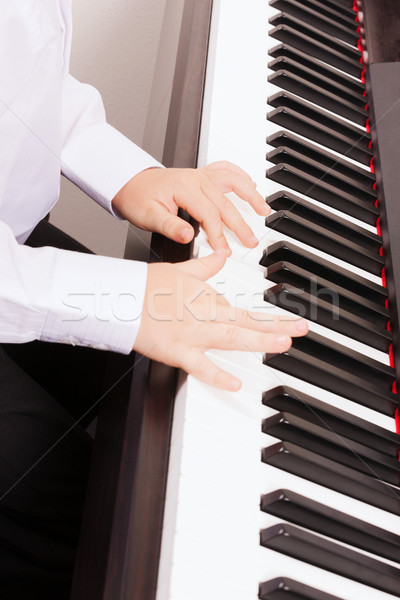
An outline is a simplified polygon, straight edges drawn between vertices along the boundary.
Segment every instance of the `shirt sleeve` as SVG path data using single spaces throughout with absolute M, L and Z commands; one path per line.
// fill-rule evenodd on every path
M 120 189 L 134 176 L 145 169 L 153 167 L 162 167 L 161 164 L 106 122 L 104 107 L 99 92 L 90 85 L 83 84 L 68 74 L 64 80 L 62 104 L 63 142 L 61 158 L 62 172 L 65 176 L 112 214 L 119 218 L 112 208 L 111 201 Z
M 35 248 L 19 245 L 9 227 L 0 220 L 0 275 L 2 283 L 2 292 L 0 296 L 0 342 L 24 343 L 35 339 L 86 346 L 128 354 L 132 350 L 140 324 L 147 274 L 147 264 L 140 262 L 67 251 L 49 247 Z

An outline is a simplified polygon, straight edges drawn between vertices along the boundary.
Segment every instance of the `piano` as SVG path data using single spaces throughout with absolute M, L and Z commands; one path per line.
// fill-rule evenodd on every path
M 400 132 L 400 8 L 394 0 L 257 0 L 245 4 L 239 0 L 185 1 L 163 163 L 191 167 L 223 159 L 237 163 L 250 173 L 273 210 L 265 221 L 232 195 L 232 200 L 260 238 L 259 247 L 248 250 L 227 233 L 233 253 L 225 268 L 209 282 L 235 305 L 285 315 L 300 314 L 309 318 L 310 334 L 294 340 L 291 350 L 279 355 L 210 351 L 211 358 L 241 378 L 244 386 L 237 394 L 222 392 L 164 366 L 140 357 L 117 357 L 109 372 L 111 393 L 107 394 L 99 417 L 93 466 L 74 580 L 72 599 L 189 600 L 393 600 L 400 597 L 400 435 L 396 432 L 399 367 L 400 240 L 398 235 L 400 174 L 398 143 Z M 154 236 L 150 260 L 179 260 L 211 252 L 207 240 L 201 231 L 192 247 L 181 247 Z

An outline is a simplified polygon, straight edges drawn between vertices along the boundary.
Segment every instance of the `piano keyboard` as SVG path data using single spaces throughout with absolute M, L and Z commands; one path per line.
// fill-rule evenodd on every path
M 218 160 L 230 160 L 248 171 L 274 211 L 265 221 L 232 195 L 232 200 L 260 239 L 257 249 L 245 249 L 226 231 L 233 253 L 223 270 L 209 282 L 234 305 L 271 314 L 301 313 L 309 319 L 310 335 L 295 340 L 291 349 L 283 355 L 210 351 L 212 359 L 241 378 L 244 387 L 236 395 L 217 390 L 182 374 L 176 400 L 157 592 L 157 600 L 372 600 L 387 600 L 400 597 L 400 464 L 397 459 L 400 447 L 393 416 L 398 402 L 391 389 L 395 376 L 387 354 L 392 339 L 387 329 L 386 291 L 382 286 L 381 236 L 377 235 L 374 179 L 368 167 L 371 158 L 356 31 L 352 0 L 256 0 L 246 4 L 239 0 L 214 0 L 199 158 L 199 166 Z M 196 240 L 195 253 L 201 256 L 211 251 L 203 233 Z

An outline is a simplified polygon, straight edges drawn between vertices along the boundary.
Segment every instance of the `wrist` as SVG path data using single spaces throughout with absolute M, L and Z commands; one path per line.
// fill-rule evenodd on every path
M 117 193 L 112 200 L 112 207 L 114 211 L 124 218 L 127 218 L 125 208 L 126 203 L 131 201 L 135 194 L 135 190 L 136 186 L 139 182 L 139 180 L 143 180 L 143 175 L 150 171 L 163 169 L 163 166 L 152 166 L 143 170 L 138 173 L 127 182 Z

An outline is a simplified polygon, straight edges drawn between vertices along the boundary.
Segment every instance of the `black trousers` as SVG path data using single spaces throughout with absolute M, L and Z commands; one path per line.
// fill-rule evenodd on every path
M 61 600 L 69 598 L 74 562 L 91 456 L 92 438 L 85 429 L 97 410 L 90 410 L 102 394 L 102 380 L 100 374 L 104 373 L 107 353 L 90 349 L 47 343 L 33 342 L 28 344 L 0 344 L 0 597 L 5 600 Z M 85 252 L 89 251 L 47 222 L 41 222 L 27 241 L 30 246 L 50 245 Z

